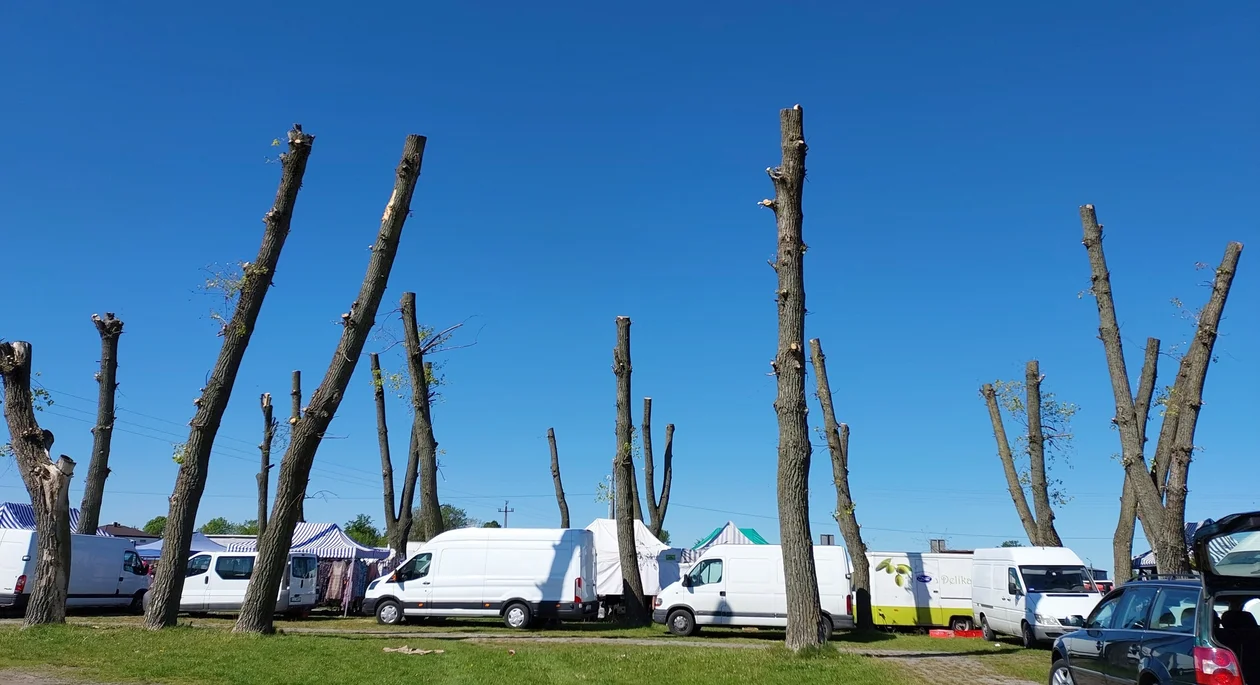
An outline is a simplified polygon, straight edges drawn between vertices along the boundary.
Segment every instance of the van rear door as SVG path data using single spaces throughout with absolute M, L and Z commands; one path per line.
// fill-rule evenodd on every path
M 289 566 L 288 591 L 289 598 L 288 605 L 290 609 L 313 607 L 317 601 L 317 594 L 316 583 L 318 572 L 318 558 L 312 555 L 302 554 L 294 554 L 291 558 Z

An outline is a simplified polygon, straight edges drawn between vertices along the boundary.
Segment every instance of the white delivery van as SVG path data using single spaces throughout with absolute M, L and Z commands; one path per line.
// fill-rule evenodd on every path
M 222 551 L 194 553 L 188 560 L 179 611 L 192 613 L 235 612 L 240 610 L 257 558 L 257 552 L 239 552 Z M 278 594 L 276 612 L 299 616 L 315 607 L 317 597 L 318 558 L 312 554 L 292 553 L 289 557 Z
M 958 631 L 974 629 L 972 598 L 972 554 L 964 553 L 868 552 L 871 577 L 871 605 L 874 624 L 883 627 L 947 628 Z
M 467 528 L 445 532 L 428 541 L 392 573 L 369 584 L 363 604 L 364 613 L 375 614 L 380 624 L 398 624 L 407 618 L 440 617 L 501 617 L 507 626 L 518 630 L 532 626 L 537 619 L 581 619 L 597 615 L 595 546 L 593 532 L 577 529 L 505 529 Z
M 653 621 L 665 625 L 670 632 L 682 636 L 692 635 L 701 626 L 737 626 L 786 627 L 786 598 L 781 548 L 777 545 L 716 545 L 707 549 L 680 580 L 663 589 L 654 602 Z M 852 628 L 853 618 L 849 559 L 845 549 L 837 546 L 813 546 L 824 628 L 829 636 L 833 628 Z
M 138 613 L 142 606 L 142 598 L 149 588 L 149 578 L 132 541 L 122 538 L 86 535 L 71 535 L 71 561 L 67 606 L 76 608 L 93 607 L 111 608 L 127 606 Z M 34 584 L 36 557 L 36 535 L 34 531 L 19 529 L 0 529 L 0 608 L 23 612 Z
M 1026 647 L 1054 639 L 1073 630 L 1073 617 L 1087 617 L 1101 598 L 1082 560 L 1071 549 L 1054 547 L 1017 547 L 1011 548 L 978 549 L 973 552 L 972 581 L 973 611 L 985 634 L 985 639 L 991 641 L 998 635 L 1019 636 Z

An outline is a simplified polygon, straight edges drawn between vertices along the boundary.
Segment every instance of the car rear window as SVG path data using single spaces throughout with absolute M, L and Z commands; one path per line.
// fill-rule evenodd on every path
M 1215 575 L 1254 578 L 1260 575 L 1260 531 L 1246 531 L 1230 535 L 1224 535 L 1211 539 L 1208 543 L 1208 556 L 1212 571 Z

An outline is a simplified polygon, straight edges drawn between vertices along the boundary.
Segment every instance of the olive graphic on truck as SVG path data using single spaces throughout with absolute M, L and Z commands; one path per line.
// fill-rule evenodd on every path
M 912 582 L 912 571 L 911 567 L 905 564 L 894 564 L 891 558 L 886 558 L 879 563 L 875 568 L 876 573 L 882 571 L 895 576 L 894 581 L 898 587 L 908 587 Z

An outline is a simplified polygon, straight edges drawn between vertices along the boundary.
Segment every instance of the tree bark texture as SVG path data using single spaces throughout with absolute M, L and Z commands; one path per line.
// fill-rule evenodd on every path
M 277 267 L 282 249 L 289 232 L 293 212 L 311 151 L 314 137 L 301 131 L 296 123 L 288 135 L 288 151 L 281 158 L 282 173 L 274 205 L 264 217 L 264 233 L 259 252 L 253 263 L 246 264 L 234 313 L 223 329 L 223 342 L 218 358 L 200 397 L 193 402 L 197 407 L 170 502 L 162 552 L 149 594 L 150 604 L 144 624 L 151 629 L 175 626 L 197 510 L 205 487 L 211 450 L 247 347 Z
M 805 386 L 805 340 L 804 335 L 805 303 L 803 255 L 807 248 L 803 240 L 802 194 L 806 173 L 805 163 L 807 148 L 803 131 L 803 110 L 797 105 L 780 113 L 782 158 L 780 166 L 767 169 L 775 190 L 775 198 L 761 203 L 774 211 L 777 224 L 777 255 L 773 266 L 778 275 L 778 345 L 773 367 L 777 380 L 777 397 L 774 404 L 779 426 L 777 489 L 787 608 L 786 647 L 793 652 L 823 644 L 820 603 L 808 510 L 808 479 L 811 457 Z
M 32 346 L 27 342 L 0 342 L 0 374 L 3 378 L 4 396 L 4 412 L 15 460 L 32 503 L 36 520 L 36 556 L 35 571 L 23 627 L 65 622 L 65 608 L 71 564 L 71 539 L 69 486 L 76 463 L 64 454 L 54 463 L 50 453 L 54 438 L 51 431 L 41 429 L 36 420 L 31 389 Z
M 98 384 L 98 407 L 96 423 L 92 429 L 93 439 L 93 449 L 84 486 L 85 490 L 80 508 L 79 528 L 78 533 L 86 535 L 95 535 L 99 526 L 105 482 L 110 472 L 108 466 L 115 416 L 115 407 L 118 342 L 123 330 L 123 321 L 107 312 L 103 318 L 95 314 L 91 317 L 101 339 L 101 352 L 100 367 L 96 377 Z
M 1029 507 L 1015 464 L 1008 437 L 1005 429 L 994 386 L 986 383 L 981 388 L 980 392 L 987 405 L 1000 459 L 1008 486 L 1008 490 L 1022 524 L 1031 544 L 1035 546 L 1041 546 L 1041 535 L 1035 518 Z
M 658 501 L 655 490 L 655 466 L 651 430 L 652 399 L 645 397 L 642 422 L 642 431 L 645 477 L 649 522 L 649 528 L 653 535 L 659 538 L 663 529 L 663 525 L 668 508 L 669 496 L 672 486 L 673 437 L 675 428 L 673 424 L 667 424 L 663 462 L 663 473 L 661 491 Z
M 547 437 L 550 449 L 551 463 L 551 472 L 554 484 L 557 502 L 560 512 L 560 527 L 567 530 L 570 526 L 569 511 L 562 483 L 556 438 L 554 428 L 548 428 Z
M 379 447 L 382 471 L 386 537 L 391 550 L 398 555 L 405 555 L 406 544 L 413 520 L 413 505 L 417 471 L 415 461 L 411 459 L 404 475 L 403 498 L 395 502 L 394 474 L 388 436 L 384 382 L 377 352 L 369 355 L 375 405 Z
M 643 626 L 650 624 L 650 613 L 646 603 L 638 561 L 634 521 L 633 491 L 631 484 L 634 474 L 632 454 L 633 424 L 630 404 L 632 392 L 631 376 L 632 372 L 630 338 L 631 319 L 620 315 L 616 320 L 617 336 L 613 356 L 613 370 L 616 380 L 616 419 L 617 459 L 614 473 L 616 505 L 615 510 L 620 562 L 623 579 L 623 601 L 626 611 L 625 618 L 628 625 Z
M 276 601 L 298 513 L 317 449 L 343 397 L 374 324 L 381 300 L 386 289 L 421 168 L 425 137 L 410 134 L 406 139 L 393 190 L 384 212 L 363 283 L 356 299 L 342 316 L 343 332 L 324 379 L 312 394 L 306 411 L 293 427 L 292 436 L 281 466 L 271 520 L 259 550 L 255 569 L 234 631 L 253 633 L 272 632 Z
M 416 309 L 416 296 L 414 292 L 405 292 L 402 297 L 401 306 L 405 351 L 412 392 L 413 420 L 409 451 L 408 476 L 414 479 L 412 474 L 419 473 L 420 502 L 419 521 L 422 540 L 428 540 L 443 532 L 443 523 L 437 489 L 437 443 L 434 433 L 431 410 L 431 367 L 424 360 L 424 349 L 420 340 Z M 404 493 L 404 497 L 411 497 L 412 493 Z
M 1028 445 L 1030 465 L 1030 483 L 1037 528 L 1039 532 L 1040 546 L 1061 547 L 1062 541 L 1054 525 L 1055 517 L 1049 496 L 1045 452 L 1045 437 L 1041 417 L 1041 387 L 1042 377 L 1037 360 L 1030 360 L 1026 365 L 1026 412 L 1028 419 Z
M 290 429 L 290 438 L 292 433 L 293 428 L 301 417 L 302 413 L 302 406 L 301 373 L 299 369 L 292 372 L 291 390 L 290 394 L 291 400 L 291 413 L 289 421 Z M 298 505 L 298 521 L 303 522 L 306 520 L 304 511 L 305 493 L 304 487 L 303 498 Z
M 632 498 L 632 512 L 635 519 L 640 521 L 644 520 L 641 497 L 639 489 L 638 478 L 638 469 L 635 467 L 632 452 L 631 459 L 631 480 L 629 481 Z
M 259 446 L 260 452 L 260 471 L 256 476 L 258 496 L 257 509 L 257 540 L 260 544 L 267 526 L 268 507 L 269 471 L 272 466 L 270 457 L 275 433 L 278 423 L 274 418 L 272 398 L 270 393 L 263 393 L 260 397 L 260 406 L 264 421 L 263 438 Z
M 1132 576 L 1132 550 L 1137 518 L 1137 503 L 1127 472 L 1122 487 L 1120 514 L 1113 542 L 1114 583 L 1119 586 Z M 1140 442 L 1144 446 L 1147 441 L 1146 433 L 1149 422 L 1149 414 L 1157 379 L 1158 359 L 1161 343 L 1159 339 L 1148 337 L 1135 407 L 1140 435 Z M 1147 533 L 1148 540 L 1154 550 L 1153 538 Z
M 1158 572 L 1162 574 L 1183 574 L 1191 571 L 1184 535 L 1184 504 L 1190 457 L 1207 369 L 1210 362 L 1220 320 L 1242 249 L 1240 243 L 1229 243 L 1215 275 L 1212 294 L 1200 314 L 1196 334 L 1180 364 L 1169 400 L 1152 464 L 1149 470 L 1144 455 L 1144 437 L 1128 377 L 1103 244 L 1103 226 L 1098 223 L 1093 205 L 1080 207 L 1084 245 L 1090 260 L 1092 289 L 1099 312 L 1100 330 L 1117 407 L 1116 424 L 1121 436 L 1122 460 L 1144 530 L 1152 538 Z M 1168 470 L 1168 486 L 1162 495 L 1160 483 L 1165 462 Z
M 867 551 L 857 519 L 849 482 L 848 456 L 849 428 L 846 424 L 838 424 L 826 367 L 826 358 L 819 339 L 811 339 L 810 344 L 819 400 L 823 412 L 824 428 L 832 463 L 833 479 L 836 488 L 837 506 L 834 516 L 838 524 L 852 563 L 852 585 L 855 595 L 855 621 L 858 630 L 868 630 L 874 627 L 871 605 L 871 589 L 870 568 Z

